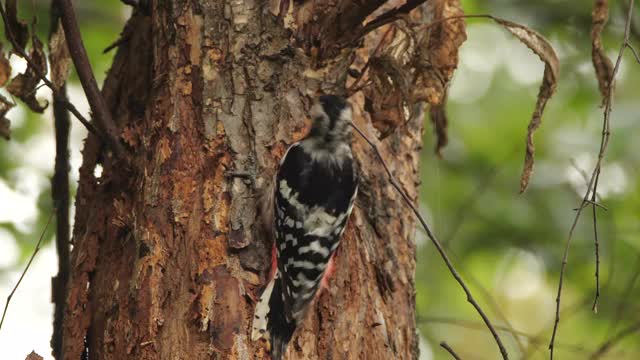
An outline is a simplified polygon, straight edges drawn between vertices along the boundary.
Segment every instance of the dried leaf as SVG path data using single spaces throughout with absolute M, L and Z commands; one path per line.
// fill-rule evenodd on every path
M 0 137 L 2 137 L 6 139 L 6 140 L 10 140 L 10 122 L 8 119 L 4 118 L 0 118 Z
M 24 49 L 28 41 L 29 35 L 28 27 L 26 23 L 22 21 L 17 18 L 17 4 L 16 0 L 7 0 L 6 3 L 7 23 L 10 28 L 14 38 L 17 43 L 20 47 Z M 8 35 L 7 31 L 5 31 L 5 35 L 10 42 L 12 42 Z
M 374 57 L 369 60 L 369 75 L 372 85 L 365 90 L 365 110 L 371 114 L 372 122 L 373 126 L 379 131 L 381 139 L 389 135 L 397 127 L 405 122 L 405 114 L 402 112 L 406 105 L 404 101 L 408 98 L 408 81 L 405 73 L 401 66 L 396 60 L 389 56 L 383 56 L 381 57 Z
M 13 95 L 21 99 L 32 110 L 39 113 L 42 113 L 48 104 L 40 105 L 36 98 L 36 88 L 41 79 L 33 68 L 30 65 L 25 72 L 16 76 L 7 87 L 7 90 Z M 47 74 L 47 65 L 42 43 L 35 34 L 32 37 L 32 46 L 30 54 L 30 57 L 33 62 L 40 70 L 42 74 Z
M 608 4 L 608 0 L 595 0 L 592 12 L 592 27 L 591 31 L 592 47 L 592 60 L 598 81 L 599 89 L 603 99 L 603 103 L 609 96 L 610 89 L 611 87 L 609 82 L 611 81 L 613 72 L 613 63 L 607 56 L 602 46 L 601 35 L 602 31 L 608 20 L 609 13 Z
M 7 82 L 10 77 L 11 73 L 11 68 L 10 63 L 6 57 L 5 56 L 4 51 L 2 51 L 2 44 L 0 44 L 0 87 L 3 87 Z
M 16 104 L 11 103 L 8 99 L 7 100 L 4 96 L 0 95 L 0 136 L 8 140 L 10 139 L 10 121 L 5 117 L 6 113 Z
M 34 351 L 32 351 L 26 358 L 25 360 L 43 360 L 43 357 L 39 355 Z
M 537 55 L 545 64 L 543 79 L 538 95 L 536 104 L 528 129 L 526 141 L 526 150 L 523 170 L 520 183 L 520 193 L 524 192 L 526 189 L 533 171 L 535 147 L 533 143 L 533 136 L 535 132 L 540 125 L 543 112 L 547 102 L 554 93 L 556 88 L 559 71 L 559 61 L 554 49 L 548 41 L 541 35 L 535 31 L 525 26 L 498 18 L 490 17 L 496 22 L 501 25 L 515 36 Z
M 445 95 L 445 100 L 440 104 L 436 105 L 432 105 L 430 109 L 430 118 L 434 126 L 436 133 L 437 141 L 435 149 L 435 153 L 440 157 L 442 157 L 442 150 L 448 143 L 448 133 L 447 135 L 448 120 L 445 109 L 446 97 Z
M 72 62 L 66 41 L 65 35 L 60 21 L 57 27 L 51 36 L 49 43 L 50 54 L 49 56 L 51 71 L 51 80 L 56 87 L 59 88 L 63 86 L 69 76 Z
M 419 42 L 415 67 L 418 74 L 413 93 L 413 102 L 424 101 L 434 105 L 441 104 L 445 97 L 446 89 L 458 64 L 458 55 L 459 49 L 466 39 L 465 21 L 461 18 L 443 21 L 443 19 L 465 15 L 458 0 L 440 0 L 432 3 L 433 10 L 431 11 L 432 17 L 431 22 L 432 26 L 428 26 L 428 34 Z

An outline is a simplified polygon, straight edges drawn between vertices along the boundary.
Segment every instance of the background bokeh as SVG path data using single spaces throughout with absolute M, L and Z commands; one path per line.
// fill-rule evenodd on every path
M 529 25 L 551 40 L 562 62 L 557 94 L 550 101 L 535 139 L 537 152 L 535 172 L 530 187 L 525 194 L 517 194 L 524 153 L 524 139 L 544 67 L 534 54 L 498 26 L 486 20 L 468 20 L 468 39 L 461 49 L 460 64 L 451 86 L 448 106 L 450 142 L 440 159 L 433 154 L 435 140 L 431 126 L 427 122 L 422 160 L 421 208 L 478 300 L 495 323 L 508 329 L 500 332 L 513 358 L 548 359 L 547 347 L 553 324 L 558 275 L 568 231 L 587 184 L 582 173 L 591 173 L 599 150 L 603 112 L 591 60 L 590 35 L 591 1 L 462 0 L 466 14 L 487 13 Z M 628 52 L 619 71 L 612 123 L 612 137 L 599 184 L 600 201 L 608 210 L 598 210 L 602 293 L 597 315 L 590 310 L 595 290 L 595 260 L 591 209 L 583 213 L 572 243 L 562 301 L 562 318 L 556 343 L 558 359 L 585 359 L 608 338 L 640 319 L 640 284 L 633 284 L 640 271 L 640 142 L 634 140 L 640 136 L 640 66 Z M 41 116 L 17 107 L 7 115 L 12 121 L 12 140 L 0 140 L 0 300 L 11 292 L 52 210 L 50 179 L 53 173 L 54 143 L 51 109 Z M 496 344 L 422 232 L 418 228 L 418 266 L 416 278 L 418 320 L 421 337 L 421 359 L 446 359 L 450 358 L 437 344 L 445 340 L 464 359 L 498 359 Z M 50 359 L 49 343 L 53 308 L 50 302 L 50 284 L 57 267 L 51 225 L 45 239 L 45 244 L 13 299 L 0 336 L 0 359 L 23 359 L 32 349 Z M 76 2 L 85 43 L 99 81 L 103 80 L 114 54 L 101 51 L 116 40 L 130 10 L 117 0 Z M 621 42 L 624 19 L 622 1 L 612 1 L 611 21 L 604 35 L 605 47 L 614 58 Z M 609 359 L 637 359 L 640 355 L 640 333 L 631 334 L 602 357 Z M 37 13 L 40 36 L 47 39 L 49 0 L 20 1 L 23 18 Z M 73 121 L 71 143 L 71 177 L 74 193 L 81 159 L 79 151 L 86 132 Z M 84 113 L 88 113 L 86 99 L 73 75 L 69 90 L 71 100 Z M 25 64 L 12 57 L 13 71 L 23 71 Z M 38 94 L 43 98 L 51 96 L 44 87 Z M 640 49 L 638 32 L 631 42 Z M 639 6 L 634 11 L 640 21 Z

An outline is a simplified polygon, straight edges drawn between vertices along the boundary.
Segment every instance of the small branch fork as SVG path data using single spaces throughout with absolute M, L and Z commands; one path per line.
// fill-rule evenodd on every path
M 42 241 L 45 235 L 50 224 L 55 211 L 52 211 L 43 230 L 41 234 L 34 250 L 26 266 L 16 284 L 9 295 L 8 295 L 1 319 L 0 320 L 0 328 L 1 330 L 9 305 L 11 300 L 17 289 L 21 283 L 37 253 L 39 252 Z
M 118 131 L 116 127 L 106 103 L 99 89 L 84 46 L 78 26 L 74 9 L 71 0 L 59 0 L 58 5 L 62 14 L 61 19 L 68 45 L 69 51 L 92 111 L 96 116 L 96 122 L 105 136 L 107 143 L 112 149 L 118 158 L 122 158 L 125 153 L 124 147 L 118 139 Z
M 0 10 L 6 33 L 16 53 L 26 60 L 27 64 L 34 70 L 36 74 L 52 92 L 54 99 L 65 106 L 91 133 L 97 136 L 112 149 L 118 158 L 123 158 L 125 151 L 117 136 L 117 130 L 103 98 L 98 88 L 81 38 L 73 8 L 70 0 L 58 0 L 62 13 L 61 18 L 71 56 L 88 99 L 92 112 L 96 115 L 95 119 L 98 129 L 82 115 L 73 104 L 68 101 L 60 92 L 58 88 L 50 81 L 16 40 L 8 21 L 4 6 L 0 1 Z
M 564 276 L 566 268 L 571 241 L 579 219 L 584 209 L 589 205 L 593 205 L 596 201 L 597 187 L 599 178 L 601 171 L 602 162 L 608 146 L 610 137 L 610 115 L 612 110 L 613 84 L 621 62 L 624 52 L 629 46 L 629 39 L 632 16 L 632 10 L 634 7 L 634 0 L 629 0 L 628 12 L 625 27 L 623 42 L 621 46 L 608 84 L 609 88 L 608 94 L 605 99 L 601 143 L 597 161 L 589 181 L 587 189 L 579 207 L 578 208 L 568 235 L 562 261 L 556 300 L 555 317 L 553 330 L 549 345 L 550 357 L 553 360 L 554 350 L 554 345 L 560 319 L 560 307 Z M 596 282 L 598 287 L 593 304 L 594 311 L 597 311 L 597 305 L 599 294 L 599 262 L 596 215 L 594 205 L 594 226 L 596 249 Z
M 473 296 L 463 280 L 454 267 L 448 256 L 428 225 L 407 194 L 400 186 L 383 158 L 377 146 L 353 123 L 350 124 L 366 142 L 371 146 L 384 169 L 391 184 L 401 196 L 405 202 L 413 212 L 421 224 L 429 238 L 433 243 L 450 272 L 467 296 L 467 300 L 477 311 L 492 334 L 498 346 L 503 359 L 508 360 L 508 354 L 496 330 L 489 319 Z

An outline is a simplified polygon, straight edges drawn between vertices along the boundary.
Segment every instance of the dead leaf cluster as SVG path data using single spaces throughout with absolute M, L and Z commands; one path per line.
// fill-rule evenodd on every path
M 18 19 L 16 0 L 8 0 L 6 4 L 6 10 L 2 8 L 5 31 L 5 35 L 9 43 L 13 48 L 7 56 L 1 43 L 0 46 L 0 88 L 4 87 L 10 95 L 19 99 L 33 111 L 42 114 L 48 105 L 47 101 L 42 102 L 37 99 L 36 95 L 42 81 L 58 89 L 62 86 L 69 76 L 71 61 L 62 27 L 59 23 L 50 40 L 51 82 L 47 83 L 46 75 L 48 71 L 47 60 L 43 43 L 38 37 L 35 30 L 36 19 L 34 18 L 31 30 L 24 21 Z M 8 140 L 10 136 L 10 122 L 6 117 L 7 112 L 16 104 L 3 96 L 0 96 L 0 135 Z M 12 70 L 8 56 L 16 56 L 24 58 L 27 62 L 27 67 L 25 71 L 17 75 L 9 81 Z
M 429 115 L 434 126 L 437 139 L 435 150 L 438 156 L 448 141 L 446 105 L 447 91 L 459 61 L 459 48 L 467 38 L 464 18 L 483 18 L 492 20 L 513 35 L 544 62 L 545 68 L 535 107 L 527 129 L 524 164 L 520 184 L 520 192 L 526 190 L 533 172 L 535 149 L 533 137 L 540 124 L 546 104 L 555 92 L 560 67 L 558 58 L 550 42 L 537 32 L 526 26 L 489 15 L 465 15 L 458 0 L 441 0 L 428 3 L 428 8 L 420 13 L 415 11 L 373 32 L 372 37 L 380 37 L 379 44 L 371 55 L 367 66 L 362 72 L 367 71 L 368 81 L 362 90 L 365 96 L 365 109 L 371 114 L 373 125 L 379 132 L 379 137 L 384 138 L 415 115 L 411 110 L 416 103 L 425 103 L 430 105 Z M 600 57 L 594 56 L 594 64 L 599 63 L 603 74 L 609 74 L 610 63 L 598 45 Z M 605 75 L 598 75 L 602 85 L 606 88 Z M 594 46 L 600 42 L 599 35 L 594 38 Z

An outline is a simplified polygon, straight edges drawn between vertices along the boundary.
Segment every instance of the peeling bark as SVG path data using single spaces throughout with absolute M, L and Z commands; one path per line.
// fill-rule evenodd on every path
M 348 66 L 354 61 L 362 63 L 367 52 L 348 47 L 337 51 L 332 36 L 322 37 L 330 23 L 320 21 L 336 15 L 323 1 L 292 2 L 288 7 L 256 0 L 152 1 L 149 17 L 135 12 L 123 32 L 129 41 L 121 44 L 102 91 L 131 154 L 129 168 L 107 155 L 92 135 L 86 140 L 80 174 L 69 287 L 64 320 L 63 359 L 122 359 L 232 359 L 269 358 L 265 343 L 251 343 L 249 336 L 254 307 L 269 270 L 271 240 L 262 233 L 258 221 L 257 197 L 271 178 L 287 146 L 305 135 L 310 120 L 305 117 L 313 97 L 322 92 L 345 93 Z M 336 260 L 338 270 L 290 344 L 288 359 L 417 359 L 418 343 L 415 327 L 415 253 L 413 216 L 387 181 L 383 169 L 374 161 L 375 155 L 364 141 L 355 137 L 353 146 L 361 177 L 360 192 Z M 418 116 L 377 144 L 406 191 L 417 200 L 418 156 L 422 140 L 422 118 Z M 379 5 L 340 1 L 336 8 L 352 7 L 359 15 L 340 19 L 340 26 L 356 26 Z M 364 95 L 352 96 L 355 123 L 372 134 L 371 115 L 364 110 Z M 254 174 L 255 180 L 230 176 L 230 172 Z M 93 169 L 100 163 L 104 169 L 100 178 L 95 178 Z M 317 9 L 318 17 L 308 16 Z

